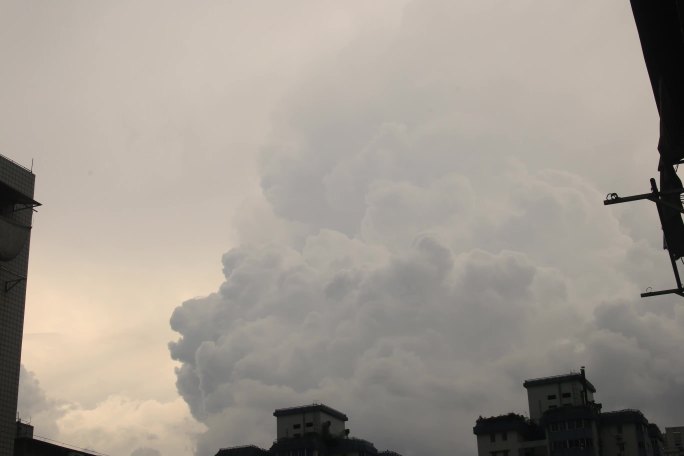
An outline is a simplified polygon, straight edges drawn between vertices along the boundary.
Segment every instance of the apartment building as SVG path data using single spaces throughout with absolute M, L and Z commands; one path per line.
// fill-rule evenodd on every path
M 526 380 L 523 384 L 528 394 L 529 417 L 512 413 L 486 418 L 480 417 L 472 431 L 477 437 L 478 456 L 667 456 L 665 440 L 657 425 L 649 423 L 640 410 L 623 410 L 603 412 L 602 405 L 593 399 L 597 389 L 586 377 L 584 367 L 578 372 Z M 671 456 L 684 456 L 675 453 Z M 681 432 L 679 438 L 681 450 Z
M 666 427 L 664 437 L 664 454 L 667 456 L 684 456 L 684 450 L 682 437 L 684 434 L 684 426 L 677 427 Z
M 323 404 L 313 404 L 302 406 L 278 409 L 273 414 L 276 418 L 276 440 L 268 450 L 254 445 L 240 446 L 220 449 L 216 456 L 402 456 L 397 453 L 387 450 L 379 453 L 372 443 L 366 440 L 349 436 L 349 431 L 346 427 L 348 417 L 343 413 Z
M 33 198 L 35 175 L 28 169 L 0 155 L 0 455 L 12 455 L 13 450 L 21 352 L 22 346 L 24 317 L 30 238 L 33 209 L 39 205 Z

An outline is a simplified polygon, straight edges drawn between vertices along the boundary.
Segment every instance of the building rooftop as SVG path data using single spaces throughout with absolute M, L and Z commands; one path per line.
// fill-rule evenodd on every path
M 273 416 L 278 417 L 297 415 L 305 413 L 322 412 L 334 417 L 343 421 L 348 421 L 348 417 L 344 413 L 322 404 L 314 404 L 309 405 L 278 409 L 274 410 Z
M 11 163 L 17 167 L 18 167 L 31 174 L 33 174 L 32 170 L 20 164 L 15 161 L 4 155 L 0 154 L 0 159 L 4 160 Z
M 505 431 L 514 431 L 525 432 L 530 425 L 529 420 L 524 416 L 513 413 L 509 413 L 504 415 L 489 417 L 481 417 L 476 420 L 476 425 L 473 429 L 474 434 L 479 435 Z
M 524 380 L 523 386 L 526 388 L 545 385 L 576 381 L 582 382 L 583 378 L 581 373 L 572 372 L 567 374 L 552 376 L 539 378 Z M 590 381 L 584 380 L 586 383 L 587 389 L 593 393 L 595 393 L 596 389 Z
M 268 451 L 259 447 L 255 445 L 246 445 L 244 446 L 238 446 L 220 449 L 218 453 L 214 456 L 259 456 L 264 455 L 268 453 Z
M 662 441 L 664 438 L 662 433 L 659 427 L 654 423 L 649 423 L 647 427 L 649 436 L 652 438 L 656 438 Z
M 644 416 L 641 411 L 634 409 L 626 409 L 622 410 L 607 412 L 600 413 L 600 420 L 602 424 L 617 424 L 640 423 L 644 425 L 648 424 L 647 420 Z
M 59 444 L 33 438 L 23 437 L 17 437 L 14 442 L 14 456 L 31 456 L 35 455 L 54 456 L 68 456 L 72 455 L 87 456 L 105 456 L 101 453 L 86 449 L 82 449 L 72 446 L 62 446 L 66 444 Z

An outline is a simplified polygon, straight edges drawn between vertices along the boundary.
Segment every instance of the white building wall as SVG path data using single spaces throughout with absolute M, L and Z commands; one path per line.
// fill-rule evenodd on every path
M 544 412 L 552 408 L 556 408 L 565 405 L 583 405 L 582 390 L 582 385 L 581 381 L 575 380 L 570 381 L 535 386 L 528 386 L 527 389 L 530 418 L 534 421 L 538 422 Z M 587 389 L 587 398 L 589 402 L 593 401 L 593 393 Z

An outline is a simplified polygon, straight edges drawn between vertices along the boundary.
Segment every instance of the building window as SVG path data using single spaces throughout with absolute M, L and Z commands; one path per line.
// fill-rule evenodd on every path
M 554 393 L 553 395 L 548 395 L 547 398 L 549 400 L 553 400 L 557 399 L 557 397 Z
M 293 427 L 293 429 L 299 429 L 301 428 L 301 424 L 294 424 Z
M 574 429 L 575 427 L 575 421 L 571 420 L 569 422 L 568 420 L 567 427 L 569 429 Z
M 507 432 L 503 432 L 501 435 L 502 441 L 507 441 Z
M 561 440 L 559 441 L 554 441 L 552 444 L 552 448 L 556 450 L 561 449 L 568 448 L 568 441 L 566 440 Z
M 306 425 L 307 428 L 313 427 L 313 422 L 307 422 Z
M 625 448 L 625 444 L 623 443 L 618 443 L 618 449 L 622 452 L 624 452 Z
M 555 405 L 551 405 L 550 404 L 549 409 L 554 409 L 558 407 Z
M 572 394 L 568 392 L 564 393 L 562 393 L 562 397 L 565 398 L 571 398 L 572 396 Z
M 495 442 L 495 440 L 496 434 L 494 433 L 493 432 L 490 436 L 490 440 L 491 442 Z
M 552 423 L 550 427 L 552 431 L 558 431 L 558 424 L 556 423 Z
M 623 429 L 622 424 L 618 424 L 617 427 L 617 432 L 618 434 L 622 434 L 623 433 Z

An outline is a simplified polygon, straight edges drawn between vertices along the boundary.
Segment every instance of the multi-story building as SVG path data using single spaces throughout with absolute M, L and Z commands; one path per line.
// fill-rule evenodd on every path
M 653 450 L 654 456 L 664 456 L 665 453 L 664 450 L 665 441 L 664 436 L 656 424 L 649 422 L 648 429 L 649 438 L 651 442 L 651 446 Z
M 33 208 L 39 205 L 33 198 L 35 175 L 29 170 L 0 155 L 0 455 L 12 455 L 16 429 L 16 414 L 20 361 L 22 344 L 27 272 L 28 268 L 29 244 Z
M 643 414 L 638 410 L 620 410 L 622 411 L 605 412 L 600 415 L 599 437 L 601 444 L 602 456 L 654 456 L 651 440 L 649 436 L 648 426 L 649 424 Z
M 348 433 L 344 423 L 349 420 L 346 415 L 336 410 L 322 404 L 315 404 L 311 405 L 280 409 L 276 410 L 273 415 L 277 418 L 276 423 L 277 439 L 297 438 L 305 434 L 326 434 L 335 437 L 345 437 Z
M 547 445 L 543 429 L 536 423 L 521 415 L 510 413 L 495 417 L 478 419 L 474 431 L 477 437 L 478 455 L 483 456 L 547 456 Z
M 657 425 L 648 422 L 639 410 L 624 410 L 609 412 L 601 412 L 602 406 L 594 400 L 595 387 L 586 378 L 584 367 L 580 372 L 528 380 L 523 383 L 528 395 L 529 418 L 512 413 L 488 418 L 479 417 L 473 430 L 477 436 L 478 456 L 663 456 L 663 437 Z
M 379 453 L 372 443 L 362 439 L 349 437 L 349 431 L 344 424 L 349 420 L 345 414 L 323 404 L 313 404 L 297 407 L 278 409 L 273 414 L 276 418 L 276 431 L 277 439 L 268 450 L 252 445 L 227 448 L 221 449 L 216 456 L 379 456 L 402 456 L 397 453 L 390 451 L 384 451 Z
M 677 427 L 665 427 L 664 444 L 664 454 L 667 456 L 684 456 L 683 435 L 684 437 L 684 426 Z
M 594 402 L 593 395 L 596 391 L 594 386 L 587 380 L 583 370 L 579 373 L 573 373 L 562 375 L 526 380 L 523 384 L 527 391 L 530 417 L 533 421 L 538 422 L 546 411 L 561 407 L 574 406 L 580 406 Z

